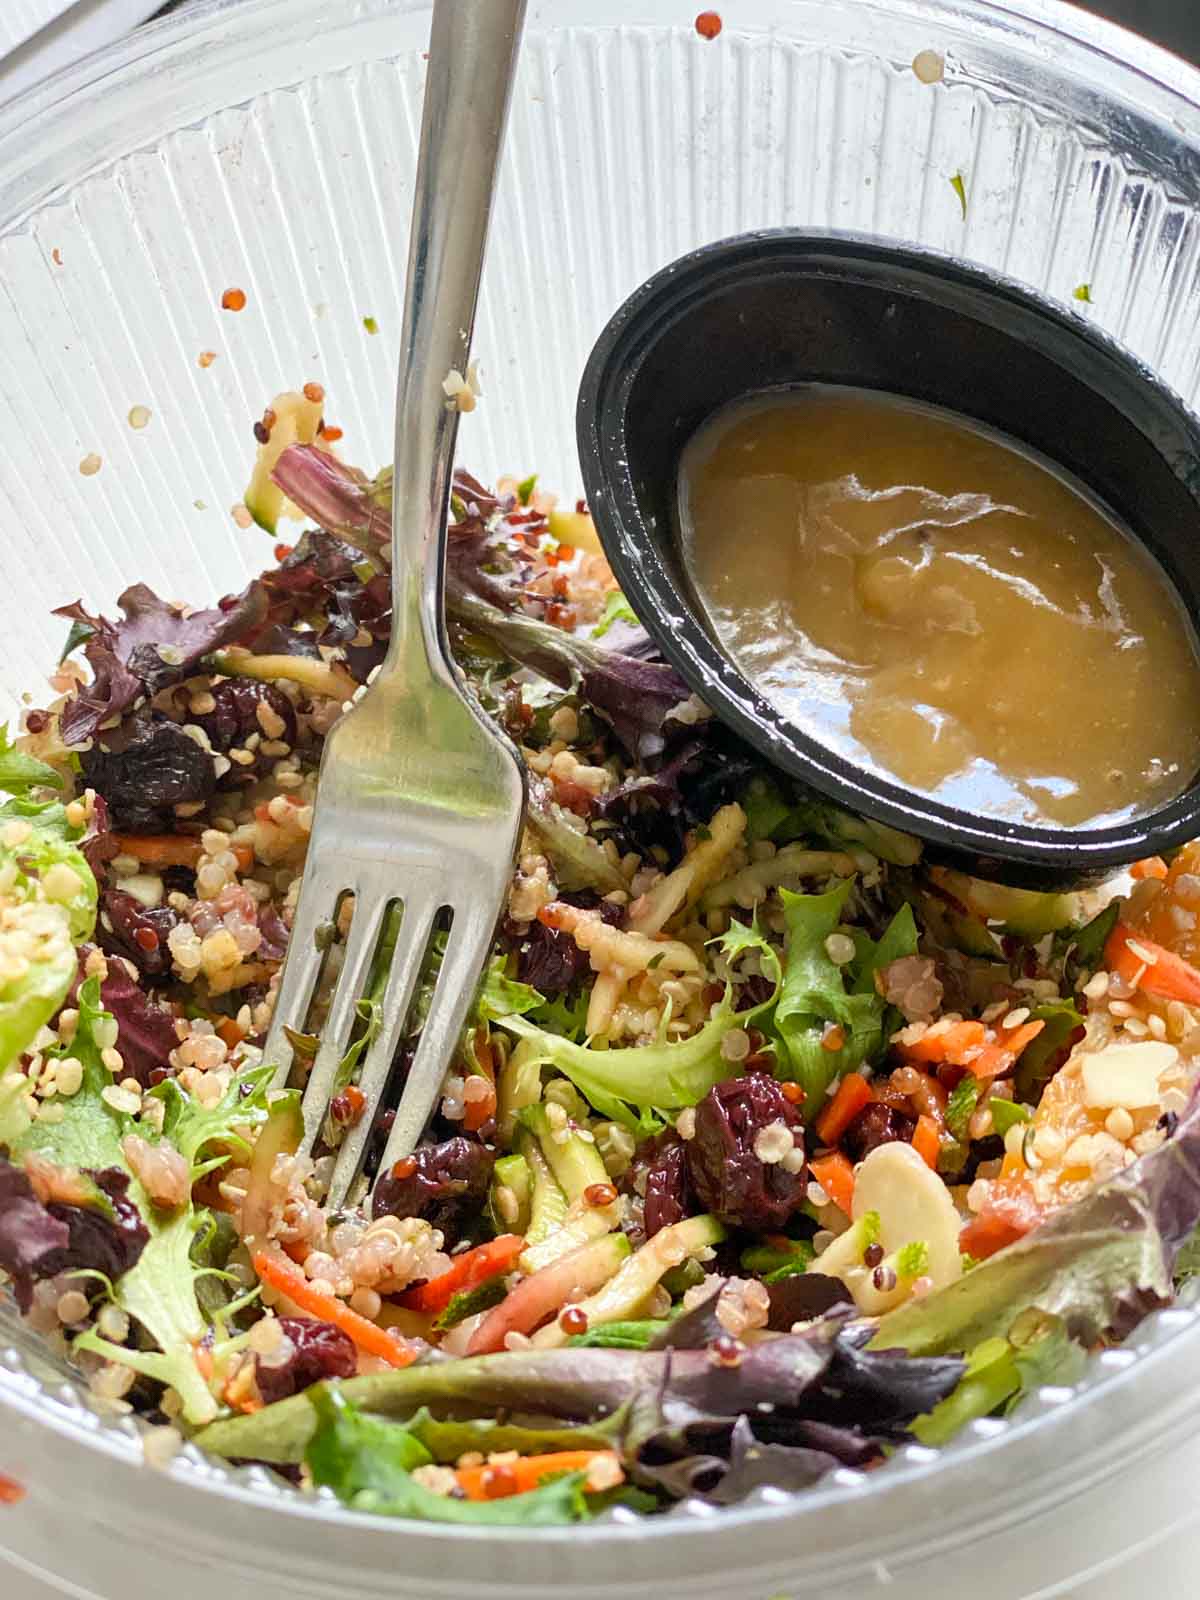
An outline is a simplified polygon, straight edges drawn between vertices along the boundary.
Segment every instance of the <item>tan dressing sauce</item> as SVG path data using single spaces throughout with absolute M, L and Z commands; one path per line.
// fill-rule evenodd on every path
M 1051 463 L 998 434 L 936 407 L 870 391 L 812 384 L 742 403 L 708 422 L 684 453 L 679 484 L 681 530 L 691 578 L 715 636 L 744 672 L 791 721 L 826 747 L 924 794 L 992 816 L 1049 826 L 1099 825 L 1151 809 L 1182 791 L 1200 766 L 1200 663 L 1192 630 L 1166 574 L 1084 489 Z

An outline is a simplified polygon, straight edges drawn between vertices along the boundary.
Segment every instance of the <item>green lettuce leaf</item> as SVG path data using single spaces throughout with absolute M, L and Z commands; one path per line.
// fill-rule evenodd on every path
M 560 1475 L 533 1491 L 489 1501 L 460 1500 L 434 1493 L 416 1481 L 412 1471 L 433 1461 L 431 1453 L 407 1427 L 365 1415 L 335 1389 L 321 1383 L 306 1393 L 318 1423 L 308 1444 L 305 1458 L 317 1486 L 330 1488 L 347 1506 L 367 1512 L 448 1523 L 543 1526 L 577 1522 L 587 1515 L 582 1473 Z
M 804 1087 L 809 1116 L 819 1110 L 833 1081 L 881 1053 L 884 1042 L 885 1003 L 874 989 L 874 974 L 893 960 L 916 951 L 917 930 L 910 906 L 902 907 L 876 946 L 860 938 L 855 961 L 843 967 L 833 963 L 826 951 L 826 939 L 838 930 L 853 881 L 849 878 L 821 895 L 803 895 L 780 889 L 786 927 L 784 981 L 773 1019 L 773 1029 L 782 1041 L 791 1070 L 789 1075 Z M 822 1041 L 829 1024 L 841 1026 L 846 1039 L 839 1050 L 828 1050 Z
M 711 1019 L 695 1034 L 686 1040 L 615 1049 L 598 1049 L 546 1032 L 531 1019 L 512 1015 L 499 1019 L 500 1026 L 531 1043 L 530 1065 L 550 1065 L 569 1078 L 599 1113 L 638 1131 L 653 1128 L 655 1111 L 675 1111 L 697 1103 L 717 1083 L 736 1073 L 737 1068 L 721 1055 L 721 1042 L 732 1028 L 748 1026 L 769 1012 L 779 991 L 780 969 L 778 954 L 756 928 L 736 922 L 718 942 L 731 963 L 748 949 L 758 951 L 764 971 L 776 988 L 766 1002 L 739 1012 L 734 1009 L 733 984 L 729 984 Z
M 7 728 L 0 727 L 0 790 L 15 796 L 24 796 L 34 787 L 62 788 L 62 778 L 53 768 L 15 748 L 10 740 Z

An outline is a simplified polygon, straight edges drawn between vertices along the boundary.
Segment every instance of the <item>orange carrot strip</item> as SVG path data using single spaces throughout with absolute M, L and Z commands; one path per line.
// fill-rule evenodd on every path
M 434 1314 L 444 1310 L 455 1294 L 474 1288 L 488 1279 L 511 1269 L 526 1245 L 523 1237 L 509 1234 L 487 1242 L 454 1258 L 448 1271 L 409 1291 L 402 1298 L 400 1303 L 409 1309 Z
M 329 1291 L 321 1288 L 307 1278 L 301 1269 L 279 1254 L 260 1250 L 253 1257 L 254 1269 L 260 1279 L 285 1296 L 300 1309 L 319 1319 L 332 1323 L 346 1333 L 360 1350 L 379 1357 L 394 1367 L 406 1367 L 416 1359 L 416 1351 L 400 1345 L 387 1331 L 352 1310 Z
M 812 1160 L 809 1164 L 812 1176 L 829 1197 L 847 1216 L 851 1215 L 855 1183 L 853 1166 L 847 1157 L 838 1151 Z
M 476 1132 L 496 1113 L 497 1099 L 495 1088 L 491 1087 L 489 1093 L 481 1099 L 465 1102 L 464 1107 L 463 1126 L 467 1132 Z
M 872 1091 L 866 1078 L 861 1073 L 848 1073 L 843 1078 L 833 1098 L 826 1104 L 815 1124 L 817 1134 L 824 1145 L 835 1146 L 858 1112 L 872 1100 Z
M 1110 969 L 1116 971 L 1126 982 L 1135 983 L 1146 993 L 1168 1000 L 1175 999 L 1190 1005 L 1200 1005 L 1200 970 L 1164 946 L 1147 939 L 1126 924 L 1118 923 L 1114 928 L 1106 945 L 1105 960 Z
M 202 852 L 200 839 L 186 835 L 142 835 L 114 834 L 113 838 L 121 854 L 133 856 L 144 865 L 163 867 L 167 866 L 196 867 Z
M 234 845 L 233 851 L 237 864 L 237 870 L 243 876 L 251 871 L 254 864 L 254 851 L 249 845 Z
M 985 1048 L 970 1064 L 970 1071 L 982 1082 L 1004 1075 L 1011 1069 L 1020 1053 L 1043 1029 L 1045 1025 L 1043 1021 L 1030 1021 L 1006 1033 L 1001 1031 L 996 1041 Z
M 922 1114 L 918 1119 L 912 1142 L 914 1148 L 930 1168 L 936 1171 L 940 1149 L 940 1140 L 937 1126 L 933 1119 Z
M 598 1461 L 611 1461 L 618 1475 L 613 1481 L 622 1482 L 624 1477 L 616 1452 L 602 1450 L 577 1450 L 522 1457 L 491 1466 L 485 1465 L 456 1469 L 455 1478 L 469 1500 L 486 1501 L 536 1489 L 547 1476 L 564 1473 L 586 1472 Z
M 219 1022 L 216 1028 L 216 1033 L 229 1049 L 233 1050 L 246 1036 L 245 1030 L 240 1027 L 234 1018 L 226 1017 Z
M 1161 856 L 1152 856 L 1134 863 L 1130 870 L 1131 877 L 1138 881 L 1148 879 L 1165 880 L 1168 875 L 1168 866 Z
M 939 1032 L 928 1033 L 912 1043 L 901 1046 L 904 1057 L 915 1062 L 965 1064 L 963 1058 L 967 1052 L 978 1048 L 985 1043 L 986 1029 L 983 1023 L 976 1021 L 963 1021 Z

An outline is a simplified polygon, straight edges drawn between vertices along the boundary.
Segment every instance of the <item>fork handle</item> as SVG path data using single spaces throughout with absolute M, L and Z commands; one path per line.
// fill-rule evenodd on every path
M 492 200 L 526 0 L 434 0 L 411 231 L 396 406 L 392 530 L 393 623 L 391 645 L 384 673 L 450 676 L 443 618 L 447 509 L 458 414 L 443 386 L 451 370 L 466 374 Z

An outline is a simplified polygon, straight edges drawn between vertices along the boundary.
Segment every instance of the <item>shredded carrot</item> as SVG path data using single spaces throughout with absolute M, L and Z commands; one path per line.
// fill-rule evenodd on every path
M 144 865 L 161 867 L 174 866 L 195 868 L 203 851 L 199 838 L 186 835 L 138 835 L 114 834 L 113 838 L 121 854 L 132 856 Z
M 195 869 L 203 852 L 200 839 L 190 835 L 142 835 L 114 834 L 113 838 L 121 853 L 134 857 L 144 866 L 161 868 L 175 866 Z M 250 871 L 254 863 L 254 851 L 245 844 L 232 846 L 239 873 L 244 874 Z
M 490 1278 L 510 1270 L 525 1247 L 523 1236 L 508 1234 L 484 1243 L 454 1258 L 448 1271 L 409 1291 L 400 1300 L 407 1309 L 433 1314 L 443 1311 L 456 1294 L 473 1288 Z
M 346 1333 L 360 1350 L 379 1357 L 393 1367 L 406 1367 L 416 1359 L 417 1350 L 400 1345 L 387 1331 L 352 1310 L 328 1290 L 319 1287 L 305 1276 L 304 1272 L 281 1254 L 261 1250 L 253 1256 L 254 1270 L 260 1279 L 285 1296 L 299 1309 L 315 1317 L 333 1324 Z
M 246 1036 L 246 1031 L 239 1026 L 235 1019 L 226 1017 L 220 1021 L 216 1028 L 217 1035 L 226 1045 L 228 1049 L 232 1050 L 236 1048 Z
M 494 1085 L 489 1084 L 489 1091 L 483 1098 L 464 1102 L 463 1128 L 469 1132 L 476 1132 L 490 1119 L 495 1116 L 497 1105 L 497 1095 Z
M 984 1260 L 1022 1237 L 1039 1224 L 1044 1214 L 1035 1197 L 1028 1180 L 1022 1177 L 1001 1178 L 991 1186 L 985 1209 L 960 1232 L 960 1250 L 978 1260 Z
M 809 1164 L 812 1176 L 829 1197 L 847 1216 L 851 1216 L 855 1183 L 853 1166 L 847 1157 L 839 1152 L 834 1152 L 828 1155 L 815 1158 Z
M 910 1061 L 933 1064 L 948 1063 L 962 1065 L 968 1051 L 976 1050 L 985 1043 L 987 1030 L 981 1021 L 962 1021 L 939 1031 L 931 1031 L 909 1044 L 901 1045 L 902 1054 Z
M 624 1480 L 617 1454 L 613 1451 L 597 1450 L 576 1450 L 522 1457 L 500 1463 L 456 1469 L 455 1479 L 469 1501 L 486 1501 L 536 1489 L 550 1475 L 589 1471 L 598 1462 L 611 1463 L 614 1471 L 606 1471 L 606 1480 L 616 1485 Z
M 936 1171 L 940 1149 L 940 1139 L 937 1125 L 931 1117 L 922 1114 L 918 1119 L 912 1140 L 913 1147 L 931 1169 Z
M 1107 965 L 1127 982 L 1158 998 L 1181 1001 L 1190 1005 L 1200 1005 L 1200 969 L 1164 946 L 1145 938 L 1126 924 L 1118 923 L 1114 928 L 1106 945 L 1105 958 Z
M 1152 856 L 1134 863 L 1130 870 L 1131 877 L 1138 881 L 1148 879 L 1165 880 L 1168 875 L 1168 866 L 1161 856 Z
M 856 1115 L 872 1100 L 872 1091 L 866 1078 L 861 1073 L 848 1073 L 843 1078 L 834 1096 L 824 1107 L 815 1124 L 817 1134 L 824 1145 L 835 1146 Z
M 1009 1031 L 1000 1030 L 995 1042 L 988 1044 L 982 1052 L 971 1061 L 969 1070 L 982 1082 L 1004 1075 L 1011 1069 L 1017 1058 L 1029 1043 L 1040 1034 L 1045 1025 L 1043 1021 L 1035 1020 L 1024 1023 Z

